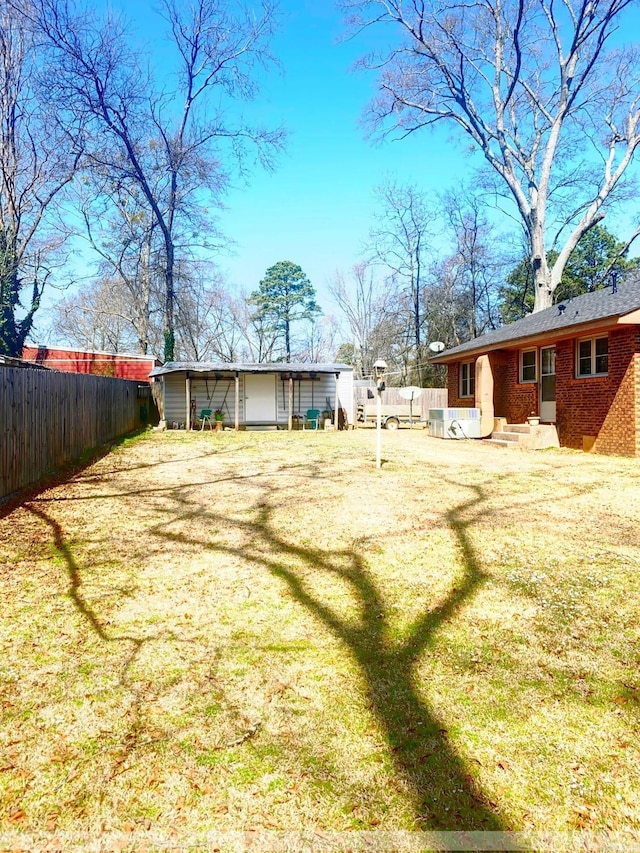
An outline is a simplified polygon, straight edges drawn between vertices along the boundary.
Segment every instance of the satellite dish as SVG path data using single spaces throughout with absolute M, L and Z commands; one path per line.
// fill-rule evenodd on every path
M 411 401 L 418 398 L 422 392 L 422 388 L 415 386 L 407 386 L 399 389 L 398 390 L 399 395 L 404 399 Z
M 438 353 L 442 352 L 445 348 L 445 344 L 439 340 L 434 342 L 430 342 L 428 346 L 430 351 L 434 353 Z
M 398 392 L 401 397 L 409 401 L 410 415 L 410 428 L 413 429 L 413 401 L 421 395 L 422 389 L 416 386 L 408 386 L 398 389 Z

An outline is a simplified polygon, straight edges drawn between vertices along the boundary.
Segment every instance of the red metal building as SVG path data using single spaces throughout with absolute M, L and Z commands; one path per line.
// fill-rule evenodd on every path
M 150 371 L 162 364 L 159 360 L 151 356 L 131 354 L 88 351 L 63 347 L 54 347 L 30 345 L 23 348 L 22 359 L 56 370 L 65 372 L 82 373 L 148 382 Z

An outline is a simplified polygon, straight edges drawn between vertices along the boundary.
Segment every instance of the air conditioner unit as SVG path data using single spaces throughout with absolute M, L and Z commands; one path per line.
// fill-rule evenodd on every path
M 443 409 L 429 409 L 428 432 L 430 436 L 448 439 L 460 439 L 481 438 L 480 408 L 443 408 Z

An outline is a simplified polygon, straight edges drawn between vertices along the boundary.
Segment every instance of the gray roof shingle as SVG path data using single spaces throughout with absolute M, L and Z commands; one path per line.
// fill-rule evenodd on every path
M 158 376 L 169 373 L 185 371 L 205 373 L 232 373 L 236 372 L 243 373 L 279 373 L 306 374 L 310 373 L 327 374 L 354 370 L 351 366 L 342 363 L 330 364 L 306 363 L 236 363 L 214 362 L 168 362 L 162 366 L 154 368 L 150 373 L 151 377 Z
M 500 345 L 548 333 L 555 333 L 595 321 L 611 319 L 628 314 L 640 308 L 640 278 L 631 278 L 618 284 L 615 292 L 609 287 L 579 296 L 530 315 L 443 352 L 432 359 L 433 363 L 452 355 L 479 350 L 496 349 Z

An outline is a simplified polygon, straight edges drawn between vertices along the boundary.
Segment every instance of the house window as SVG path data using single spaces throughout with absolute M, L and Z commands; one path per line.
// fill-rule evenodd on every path
M 577 344 L 577 376 L 581 377 L 603 375 L 608 375 L 608 336 L 602 336 L 579 340 Z
M 536 382 L 537 378 L 537 352 L 534 348 L 530 350 L 524 350 L 520 352 L 520 382 L 525 383 Z
M 462 363 L 460 369 L 460 397 L 475 397 L 475 362 L 471 361 L 471 362 Z

